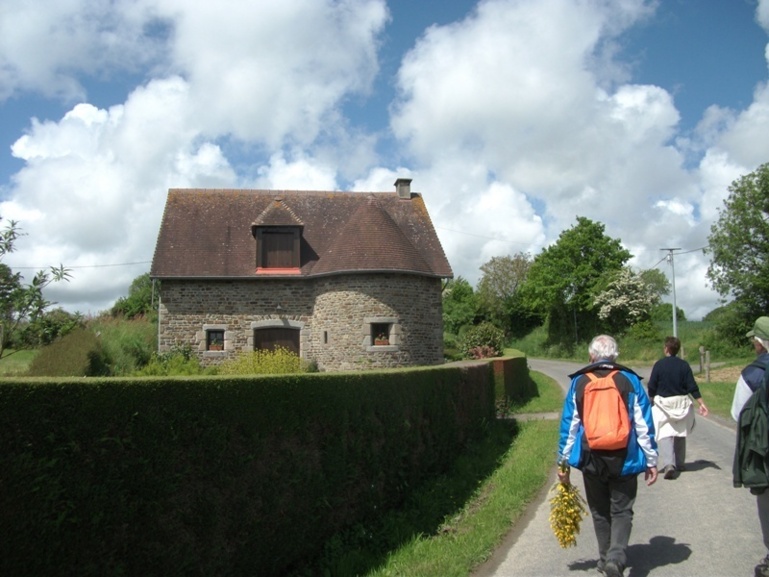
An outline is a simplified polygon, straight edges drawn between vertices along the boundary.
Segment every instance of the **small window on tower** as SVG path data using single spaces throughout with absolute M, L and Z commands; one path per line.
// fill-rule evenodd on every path
M 390 345 L 390 325 L 387 323 L 371 323 L 371 336 L 373 345 L 378 346 Z

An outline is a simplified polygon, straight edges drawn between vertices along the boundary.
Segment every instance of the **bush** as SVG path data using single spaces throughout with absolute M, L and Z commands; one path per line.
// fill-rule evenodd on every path
M 109 374 L 109 370 L 100 339 L 93 331 L 87 328 L 78 328 L 50 345 L 43 348 L 30 364 L 29 372 L 30 376 L 105 376 Z
M 171 352 L 165 353 L 153 353 L 149 363 L 134 373 L 139 376 L 169 376 L 211 374 L 213 374 L 217 372 L 215 367 L 203 368 L 200 363 L 198 357 L 192 354 L 191 348 L 189 346 L 174 348 Z
M 288 374 L 306 372 L 307 368 L 303 368 L 299 356 L 283 347 L 277 347 L 272 350 L 259 350 L 240 354 L 233 359 L 224 362 L 218 368 L 218 373 L 224 375 L 276 374 Z
M 100 337 L 106 361 L 109 367 L 109 376 L 126 376 L 131 375 L 150 362 L 157 348 L 157 328 L 155 324 L 145 319 L 126 320 L 104 317 L 89 323 L 92 328 Z
M 466 358 L 482 358 L 500 356 L 504 349 L 504 332 L 489 322 L 484 322 L 469 329 L 461 339 L 461 348 Z M 482 353 L 483 357 L 475 356 Z

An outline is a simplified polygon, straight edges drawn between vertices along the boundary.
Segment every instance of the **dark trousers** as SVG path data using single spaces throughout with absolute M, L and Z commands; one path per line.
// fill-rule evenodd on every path
M 623 569 L 627 563 L 626 553 L 632 528 L 633 508 L 637 493 L 637 475 L 614 478 L 604 476 L 598 476 L 583 472 L 586 497 L 592 518 L 598 544 L 599 554 L 602 561 L 611 560 L 616 561 Z

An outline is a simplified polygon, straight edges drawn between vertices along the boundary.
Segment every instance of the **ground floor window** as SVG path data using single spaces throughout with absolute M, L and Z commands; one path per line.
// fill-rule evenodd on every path
M 225 334 L 225 330 L 221 328 L 207 328 L 205 331 L 205 351 L 224 351 Z
M 371 337 L 372 341 L 375 346 L 390 345 L 390 323 L 371 323 Z
M 263 328 L 256 328 L 254 331 L 254 350 L 273 350 L 277 347 L 282 347 L 299 356 L 300 332 L 299 328 L 268 327 Z

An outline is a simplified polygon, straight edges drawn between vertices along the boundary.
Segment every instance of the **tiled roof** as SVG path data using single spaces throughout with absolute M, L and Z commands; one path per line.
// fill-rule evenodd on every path
M 388 271 L 407 272 L 450 279 L 453 275 L 421 196 L 414 193 L 407 199 L 400 198 L 396 192 L 361 193 L 355 192 L 171 189 L 168 194 L 150 275 L 155 278 L 256 278 L 256 241 L 251 230 L 258 226 L 301 226 L 302 230 L 300 275 L 305 276 L 325 275 L 345 272 Z

